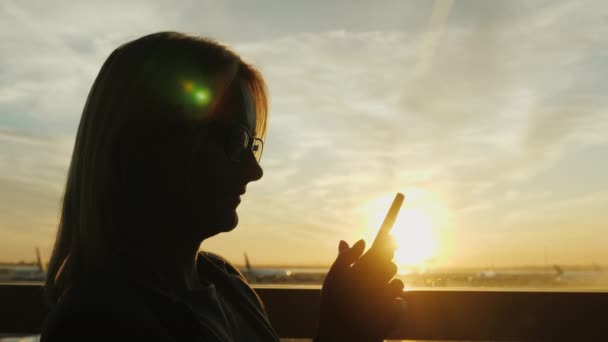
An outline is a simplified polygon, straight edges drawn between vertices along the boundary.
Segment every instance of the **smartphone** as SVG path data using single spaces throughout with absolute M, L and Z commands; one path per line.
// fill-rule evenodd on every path
M 388 237 L 397 217 L 401 207 L 404 201 L 404 195 L 401 193 L 397 193 L 394 200 L 374 240 L 373 245 L 377 245 L 385 240 Z

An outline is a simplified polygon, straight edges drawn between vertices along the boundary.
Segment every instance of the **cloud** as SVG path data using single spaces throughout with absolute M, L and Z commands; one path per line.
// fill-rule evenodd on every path
M 397 189 L 411 184 L 436 187 L 445 192 L 455 213 L 461 208 L 477 208 L 498 218 L 509 216 L 508 209 L 498 207 L 500 197 L 514 187 L 519 189 L 577 148 L 608 142 L 605 132 L 607 119 L 605 88 L 598 86 L 582 93 L 590 82 L 596 82 L 592 66 L 585 63 L 595 55 L 604 53 L 597 44 L 588 40 L 598 34 L 601 16 L 591 15 L 597 25 L 586 29 L 570 30 L 563 18 L 567 15 L 580 15 L 580 7 L 559 5 L 559 9 L 545 8 L 514 20 L 519 26 L 499 25 L 487 27 L 488 23 L 451 26 L 438 46 L 432 68 L 421 77 L 414 72 L 417 37 L 405 32 L 358 32 L 338 31 L 288 36 L 266 41 L 238 44 L 237 48 L 261 68 L 268 81 L 273 99 L 269 138 L 265 156 L 274 161 L 266 173 L 270 179 L 274 170 L 289 169 L 289 176 L 276 189 L 282 200 L 300 207 L 322 208 L 330 197 L 337 199 L 331 206 L 335 216 L 346 215 L 351 206 L 383 188 Z M 470 231 L 482 229 L 478 222 L 465 221 L 463 229 Z M 292 225 L 296 230 L 299 215 L 286 215 L 294 217 Z M 527 212 L 538 217 L 533 208 Z M 539 52 L 550 48 L 551 54 Z M 264 184 L 272 188 L 272 180 Z
M 0 233 L 3 237 L 1 259 L 27 258 L 33 254 L 33 246 L 36 245 L 48 251 L 57 228 L 59 214 L 59 206 L 71 150 L 71 139 L 67 138 L 43 136 L 20 131 L 0 126 L 0 196 Z
M 228 2 L 186 2 L 179 6 L 167 1 L 139 3 L 106 2 L 98 5 L 75 3 L 13 3 L 12 15 L 1 14 L 0 27 L 7 28 L 0 38 L 6 48 L 0 60 L 0 179 L 14 182 L 13 194 L 36 196 L 26 188 L 39 183 L 41 191 L 59 197 L 71 151 L 71 144 L 88 90 L 103 60 L 121 43 L 150 32 L 172 29 L 212 36 L 226 42 L 260 68 L 269 85 L 271 96 L 270 125 L 263 160 L 265 178 L 251 185 L 241 209 L 243 232 L 235 231 L 227 241 L 247 242 L 252 235 L 243 231 L 260 231 L 266 242 L 278 238 L 304 250 L 322 246 L 315 262 L 331 259 L 336 238 L 355 236 L 361 221 L 356 208 L 374 196 L 411 187 L 428 188 L 440 193 L 455 217 L 454 228 L 474 241 L 501 235 L 499 226 L 481 234 L 488 220 L 508 222 L 514 216 L 540 218 L 532 199 L 560 189 L 539 189 L 533 186 L 543 172 L 566 172 L 551 169 L 567 157 L 591 146 L 606 146 L 608 126 L 605 67 L 608 7 L 601 2 L 580 5 L 550 1 L 530 3 L 526 1 L 454 3 L 449 18 L 443 20 L 444 32 L 437 36 L 425 73 L 416 72 L 420 55 L 430 55 L 423 47 L 433 4 L 390 2 L 383 5 L 353 5 L 348 15 L 334 2 L 321 9 L 313 2 L 298 4 L 296 9 Z M 526 208 L 509 207 L 504 203 L 527 199 L 532 205 Z M 47 212 L 54 207 L 36 202 L 29 212 Z M 294 251 L 291 259 L 303 263 L 310 254 Z M 591 179 L 599 189 L 607 185 L 600 179 Z

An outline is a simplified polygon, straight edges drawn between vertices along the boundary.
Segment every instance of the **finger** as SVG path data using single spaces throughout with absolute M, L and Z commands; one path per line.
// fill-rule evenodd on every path
M 385 304 L 392 308 L 396 299 L 402 299 L 404 294 L 403 295 L 404 286 L 403 282 L 399 279 L 393 279 L 389 284 L 385 286 L 382 298 Z
M 375 283 L 379 283 L 377 276 L 380 270 L 384 269 L 384 265 L 391 260 L 382 259 L 378 257 L 378 253 L 374 253 L 375 251 L 370 249 L 361 257 L 357 261 L 353 266 L 352 269 L 353 272 L 361 274 L 367 278 L 374 280 Z
M 390 297 L 398 297 L 400 298 L 403 293 L 404 288 L 404 284 L 402 280 L 398 279 L 394 279 L 388 284 L 387 288 L 387 292 L 392 296 Z
M 365 247 L 365 244 L 363 240 L 359 240 L 352 248 L 343 249 L 338 255 L 336 259 L 331 268 L 332 269 L 341 269 L 345 268 L 349 266 L 359 258 L 362 254 Z
M 343 240 L 340 240 L 338 250 L 339 248 L 339 252 L 341 252 L 346 249 L 350 247 L 349 246 L 348 243 Z
M 361 240 L 359 240 L 353 245 L 352 249 L 356 249 L 359 256 L 362 254 L 365 249 L 365 242 L 362 238 Z
M 386 312 L 388 315 L 385 319 L 386 325 L 384 331 L 386 334 L 390 334 L 390 331 L 394 329 L 399 322 L 405 318 L 406 308 L 406 301 L 402 297 L 403 286 L 403 282 L 399 279 L 395 279 L 388 284 L 386 290 L 385 304 Z
M 397 271 L 397 266 L 392 262 L 388 262 L 384 261 L 380 262 L 375 258 L 373 258 L 368 255 L 365 255 L 355 263 L 351 269 L 352 272 L 362 279 L 366 279 L 366 286 L 376 291 L 380 291 L 384 292 L 388 282 L 393 278 Z
M 396 264 L 392 262 L 388 262 L 390 263 L 383 264 L 378 270 L 378 281 L 379 281 L 385 284 L 394 277 L 397 272 L 398 268 Z

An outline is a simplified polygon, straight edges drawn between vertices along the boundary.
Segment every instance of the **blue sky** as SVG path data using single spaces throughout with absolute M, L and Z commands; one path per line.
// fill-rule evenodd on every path
M 251 185 L 239 209 L 240 224 L 235 231 L 209 240 L 202 245 L 239 263 L 246 250 L 254 263 L 300 263 L 329 264 L 335 255 L 339 238 L 354 241 L 378 228 L 367 227 L 362 208 L 375 199 L 397 191 L 424 193 L 430 206 L 441 208 L 443 220 L 432 227 L 438 247 L 431 257 L 440 265 L 541 264 L 545 254 L 555 263 L 608 263 L 608 129 L 606 60 L 608 56 L 608 4 L 602 1 L 575 2 L 563 1 L 330 1 L 108 1 L 96 3 L 81 1 L 3 1 L 0 5 L 0 185 L 0 259 L 32 259 L 36 245 L 49 255 L 57 224 L 59 204 L 78 122 L 89 88 L 106 57 L 120 44 L 151 32 L 173 30 L 213 37 L 225 43 L 259 68 L 268 82 L 271 99 L 270 125 L 263 158 L 264 179 Z

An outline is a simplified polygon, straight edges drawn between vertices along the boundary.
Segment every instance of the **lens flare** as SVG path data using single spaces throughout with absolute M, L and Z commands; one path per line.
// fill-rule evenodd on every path
M 196 84 L 193 81 L 187 80 L 181 82 L 182 89 L 186 94 L 190 100 L 198 106 L 204 106 L 208 105 L 211 101 L 212 97 L 211 91 L 209 88 L 202 85 Z
M 182 81 L 182 86 L 183 90 L 187 92 L 191 92 L 194 88 L 194 83 L 190 81 L 184 81 L 183 83 Z
M 199 105 L 204 105 L 208 104 L 211 98 L 209 91 L 205 89 L 201 89 L 197 91 L 196 90 L 195 96 L 194 94 L 196 100 Z

